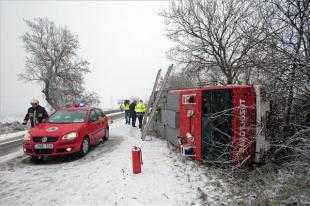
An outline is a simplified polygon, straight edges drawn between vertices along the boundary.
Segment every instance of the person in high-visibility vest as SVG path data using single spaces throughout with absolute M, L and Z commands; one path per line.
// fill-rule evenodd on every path
M 125 111 L 125 118 L 126 124 L 130 124 L 130 115 L 129 108 L 130 102 L 129 100 L 125 100 L 123 104 L 121 106 L 121 110 L 124 111 Z
M 147 108 L 141 99 L 137 105 L 136 104 L 135 111 L 136 113 L 138 118 L 139 124 L 139 128 L 142 128 L 143 117 L 145 112 L 147 111 Z

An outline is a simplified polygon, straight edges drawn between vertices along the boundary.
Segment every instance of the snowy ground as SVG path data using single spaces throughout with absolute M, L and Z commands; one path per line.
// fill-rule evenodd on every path
M 21 156 L 21 152 L 16 152 L 17 157 L 0 162 L 0 205 L 116 205 L 199 205 L 203 204 L 214 205 L 224 204 L 228 206 L 232 197 L 227 187 L 216 174 L 207 174 L 205 168 L 190 160 L 185 160 L 176 152 L 170 146 L 165 140 L 154 138 L 150 141 L 141 141 L 138 129 L 125 125 L 123 121 L 115 121 L 111 126 L 110 139 L 94 148 L 87 156 L 81 159 L 67 158 L 63 160 L 55 159 L 49 159 L 45 164 L 31 164 L 29 157 Z M 144 164 L 142 173 L 137 175 L 132 174 L 131 161 L 131 146 L 138 146 L 142 147 Z

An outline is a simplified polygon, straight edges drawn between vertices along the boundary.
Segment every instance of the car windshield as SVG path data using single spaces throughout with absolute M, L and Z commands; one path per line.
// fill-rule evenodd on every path
M 81 123 L 85 122 L 86 117 L 87 113 L 87 111 L 83 110 L 61 110 L 63 111 L 58 111 L 53 114 L 53 115 L 49 117 L 48 122 L 49 123 Z

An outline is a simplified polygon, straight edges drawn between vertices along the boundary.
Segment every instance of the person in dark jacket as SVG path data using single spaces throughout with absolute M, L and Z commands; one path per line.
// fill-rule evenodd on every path
M 135 99 L 129 106 L 129 110 L 131 119 L 132 119 L 132 127 L 137 127 L 135 126 L 136 122 L 136 116 L 137 118 L 135 108 L 136 107 L 136 103 L 137 103 Z
M 39 105 L 39 101 L 35 99 L 32 99 L 31 102 L 31 107 L 29 108 L 27 113 L 24 119 L 23 124 L 24 125 L 26 125 L 28 121 L 30 119 L 31 127 L 33 127 L 41 123 L 44 119 L 48 118 L 48 114 L 45 109 L 45 108 Z

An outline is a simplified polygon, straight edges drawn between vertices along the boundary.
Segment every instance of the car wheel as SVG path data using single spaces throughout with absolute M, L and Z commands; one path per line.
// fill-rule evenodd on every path
M 109 138 L 109 129 L 107 126 L 105 129 L 105 134 L 103 138 L 101 139 L 104 141 L 108 140 Z
M 87 155 L 87 154 L 89 150 L 89 145 L 90 147 L 89 143 L 89 139 L 88 138 L 84 138 L 81 145 L 80 152 L 79 151 L 80 156 L 84 157 L 83 156 Z

